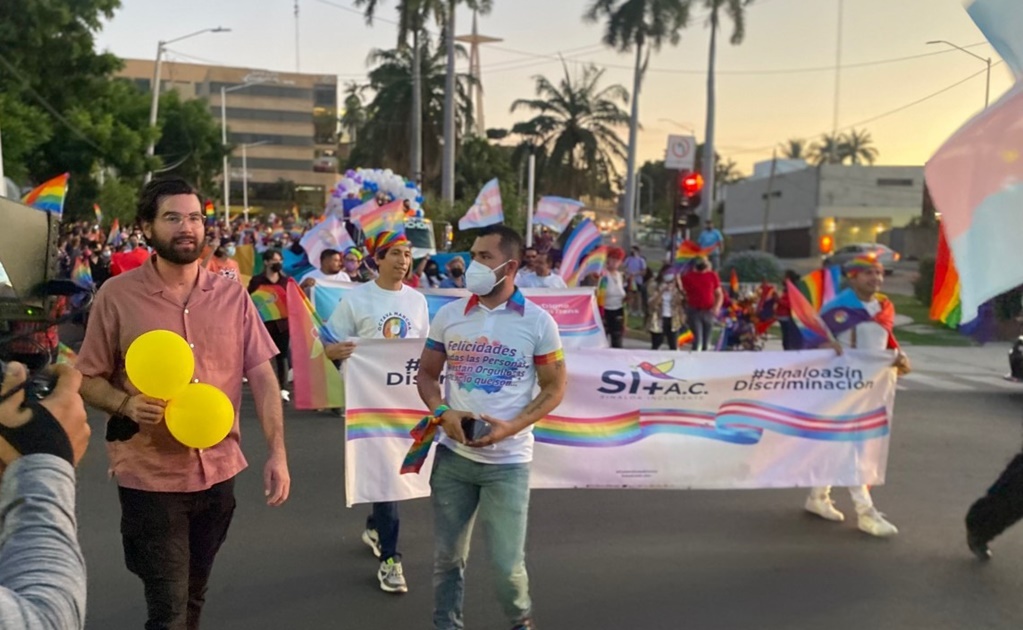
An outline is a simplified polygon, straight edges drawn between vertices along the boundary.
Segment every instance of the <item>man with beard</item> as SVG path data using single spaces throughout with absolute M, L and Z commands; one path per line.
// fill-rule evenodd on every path
M 341 343 L 327 345 L 325 349 L 328 357 L 336 361 L 347 360 L 357 349 L 358 339 L 397 339 L 425 337 L 429 330 L 429 312 L 425 295 L 403 284 L 403 280 L 412 265 L 411 244 L 402 232 L 381 232 L 366 242 L 367 249 L 376 262 L 379 274 L 376 280 L 362 285 L 348 293 L 334 311 L 327 325 L 336 338 L 345 340 Z M 404 593 L 408 590 L 398 549 L 399 519 L 398 502 L 378 502 L 373 504 L 362 539 L 381 561 L 377 574 L 381 590 L 392 593 Z M 382 399 L 378 406 L 382 408 L 387 406 L 387 401 Z
M 534 628 L 525 559 L 525 545 L 529 497 L 529 469 L 533 448 L 532 425 L 554 410 L 561 401 L 568 380 L 558 327 L 551 315 L 523 296 L 514 283 L 522 251 L 522 237 L 513 229 L 499 224 L 484 229 L 471 248 L 472 262 L 466 273 L 466 285 L 473 295 L 442 306 L 433 321 L 421 359 L 418 377 L 418 393 L 443 430 L 435 456 L 431 480 L 435 538 L 433 627 L 437 630 L 463 629 L 464 574 L 474 522 L 479 519 L 486 527 L 498 600 L 513 630 Z M 446 365 L 447 379 L 442 389 L 440 376 Z M 474 430 L 467 439 L 465 425 Z
M 440 288 L 444 289 L 451 288 L 465 288 L 465 261 L 459 256 L 454 256 L 447 264 L 446 268 L 448 272 L 448 276 L 440 283 Z
M 215 555 L 225 540 L 235 507 L 234 478 L 247 464 L 240 448 L 239 419 L 243 377 L 247 377 L 270 453 L 263 472 L 267 505 L 279 506 L 289 497 L 290 481 L 283 434 L 283 413 L 277 381 L 270 360 L 278 353 L 242 285 L 212 273 L 198 265 L 204 239 L 204 212 L 196 190 L 178 178 L 152 181 L 142 192 L 137 215 L 148 242 L 154 246 L 156 255 L 137 269 L 110 279 L 97 294 L 77 365 L 84 377 L 81 393 L 87 403 L 112 415 L 107 425 L 108 450 L 122 508 L 121 529 L 126 567 L 143 581 L 148 614 L 147 629 L 197 629 Z M 226 439 L 209 449 L 191 449 L 174 440 L 163 421 L 167 402 L 144 396 L 130 383 L 125 371 L 125 355 L 132 342 L 142 334 L 159 329 L 172 331 L 187 340 L 195 355 L 194 381 L 214 385 L 228 396 L 235 409 L 234 425 Z

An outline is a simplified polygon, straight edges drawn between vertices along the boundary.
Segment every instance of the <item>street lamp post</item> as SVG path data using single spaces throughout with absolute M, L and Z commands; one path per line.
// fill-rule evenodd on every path
M 159 41 L 156 56 L 152 89 L 152 95 L 149 119 L 149 126 L 151 130 L 156 127 L 160 92 L 160 87 L 162 63 L 162 57 L 167 45 L 209 32 L 213 33 L 230 32 L 230 28 L 217 27 L 207 28 L 171 40 Z M 147 147 L 146 153 L 147 157 L 154 157 L 156 144 L 155 131 L 153 137 Z M 152 178 L 152 171 L 147 171 L 145 178 L 147 184 Z
M 243 196 L 243 205 L 244 221 L 248 223 L 249 217 L 248 190 L 247 150 L 248 147 L 262 146 L 270 143 L 270 141 L 261 141 L 253 143 L 241 143 L 242 159 Z
M 969 55 L 985 63 L 987 68 L 986 73 L 985 106 L 986 110 L 989 105 L 992 61 L 990 57 L 986 58 L 978 55 L 964 48 L 946 40 L 933 40 L 927 42 L 928 45 L 939 44 L 945 44 Z

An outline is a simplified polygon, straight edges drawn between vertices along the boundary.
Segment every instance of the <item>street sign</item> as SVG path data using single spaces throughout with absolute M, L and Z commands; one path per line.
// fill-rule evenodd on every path
M 675 170 L 691 170 L 695 167 L 696 140 L 695 136 L 670 135 L 668 138 L 668 143 L 665 161 L 665 168 Z

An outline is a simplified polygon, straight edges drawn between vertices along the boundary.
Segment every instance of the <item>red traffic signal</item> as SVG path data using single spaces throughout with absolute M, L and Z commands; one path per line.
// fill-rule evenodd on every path
M 701 192 L 704 184 L 702 174 L 690 172 L 685 174 L 680 177 L 680 189 L 686 197 L 693 197 Z

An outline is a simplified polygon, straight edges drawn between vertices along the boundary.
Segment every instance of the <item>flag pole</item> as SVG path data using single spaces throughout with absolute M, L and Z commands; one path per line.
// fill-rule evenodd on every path
M 531 153 L 529 157 L 528 168 L 528 204 L 526 236 L 526 243 L 527 247 L 533 247 L 533 225 L 535 198 L 535 167 L 536 163 L 535 156 Z

